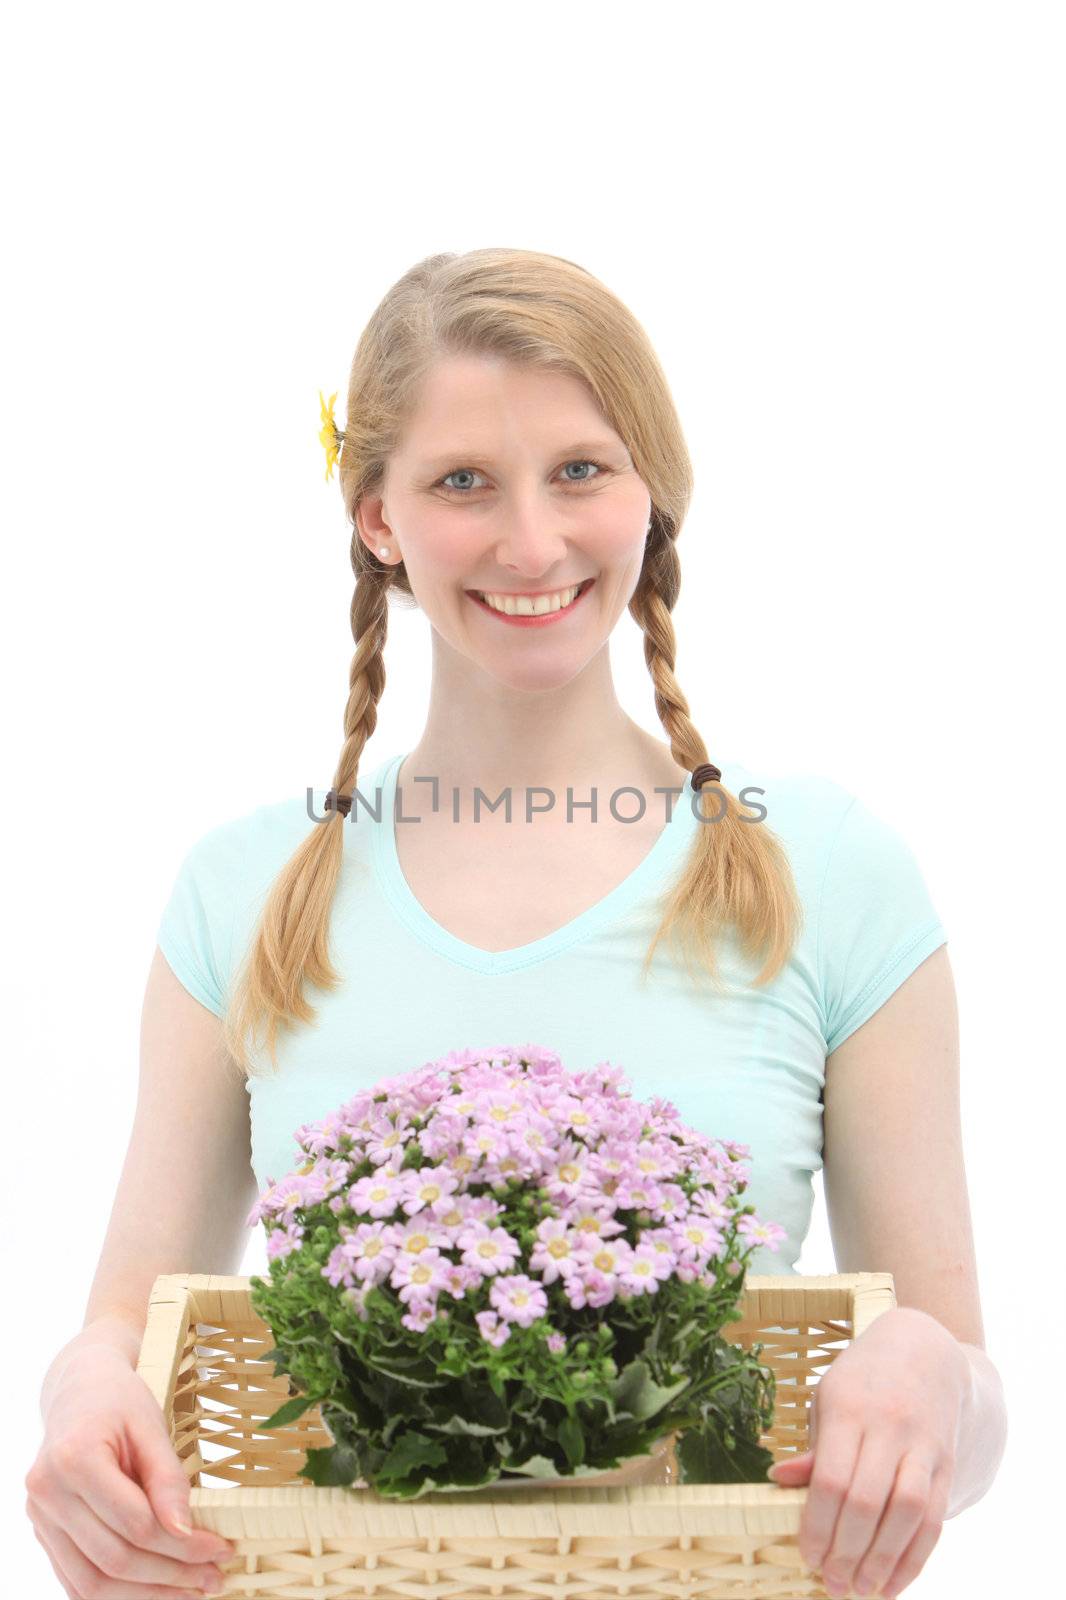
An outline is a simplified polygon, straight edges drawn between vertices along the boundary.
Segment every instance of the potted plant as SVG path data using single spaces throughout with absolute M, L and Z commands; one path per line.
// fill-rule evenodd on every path
M 535 1484 L 665 1481 L 674 1460 L 680 1483 L 764 1482 L 773 1456 L 757 1442 L 773 1416 L 775 1381 L 757 1343 L 749 1350 L 730 1344 L 721 1331 L 736 1319 L 747 1263 L 758 1244 L 777 1250 L 785 1231 L 743 1202 L 747 1148 L 685 1127 L 668 1100 L 634 1101 L 621 1071 L 608 1063 L 570 1074 L 554 1051 L 529 1046 L 460 1051 L 360 1092 L 325 1118 L 296 1130 L 303 1163 L 283 1180 L 269 1182 L 247 1219 L 266 1226 L 270 1279 L 251 1278 L 251 1304 L 272 1331 L 274 1372 L 288 1374 L 291 1397 L 262 1426 L 281 1428 L 317 1405 L 332 1445 L 309 1451 L 301 1475 L 318 1486 L 370 1486 L 386 1498 L 409 1499 L 433 1492 Z

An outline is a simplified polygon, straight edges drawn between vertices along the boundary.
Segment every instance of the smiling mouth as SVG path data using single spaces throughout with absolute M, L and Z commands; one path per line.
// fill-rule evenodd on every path
M 590 577 L 575 585 L 563 586 L 535 593 L 508 593 L 504 591 L 482 591 L 468 588 L 465 592 L 478 603 L 499 615 L 521 618 L 549 617 L 570 609 L 595 582 L 595 577 Z M 570 595 L 568 601 L 562 606 L 554 605 L 542 610 L 536 610 L 537 603 L 548 596 Z M 493 605 L 488 596 L 492 595 L 493 599 L 506 601 L 509 606 Z

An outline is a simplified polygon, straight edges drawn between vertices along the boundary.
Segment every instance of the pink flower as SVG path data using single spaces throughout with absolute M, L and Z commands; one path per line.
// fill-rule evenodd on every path
M 702 1188 L 695 1191 L 690 1202 L 691 1210 L 709 1218 L 716 1223 L 725 1225 L 732 1213 L 729 1208 L 710 1189 Z
M 543 1174 L 543 1185 L 551 1196 L 569 1200 L 575 1199 L 584 1191 L 597 1183 L 592 1167 L 590 1153 L 584 1145 L 575 1139 L 567 1139 L 556 1148 L 550 1169 Z
M 298 1248 L 304 1236 L 304 1229 L 299 1223 L 291 1222 L 284 1227 L 269 1229 L 265 1248 L 269 1260 L 282 1258 Z
M 641 1243 L 633 1250 L 628 1264 L 619 1275 L 621 1283 L 632 1293 L 656 1293 L 660 1283 L 670 1277 L 674 1264 L 670 1256 L 656 1249 L 654 1245 Z
M 781 1241 L 787 1237 L 787 1230 L 777 1223 L 771 1222 L 762 1222 L 750 1212 L 738 1218 L 736 1233 L 750 1244 L 763 1245 L 774 1252 L 778 1251 Z
M 632 1249 L 625 1240 L 596 1239 L 580 1245 L 575 1249 L 575 1258 L 579 1270 L 583 1272 L 590 1268 L 612 1283 L 629 1269 L 633 1253 Z
M 457 1299 L 463 1298 L 468 1291 L 479 1287 L 484 1278 L 472 1268 L 461 1263 L 448 1262 L 443 1269 L 442 1288 Z
M 415 1256 L 397 1256 L 389 1281 L 397 1290 L 401 1301 L 408 1302 L 434 1297 L 444 1283 L 445 1268 L 450 1264 L 441 1259 L 439 1249 L 430 1248 Z
M 473 1221 L 487 1223 L 501 1215 L 504 1208 L 494 1195 L 487 1193 L 475 1196 L 471 1195 L 465 1196 L 466 1204 L 466 1217 L 468 1222 Z
M 394 1224 L 392 1238 L 400 1254 L 417 1255 L 432 1245 L 446 1250 L 452 1246 L 452 1232 L 438 1222 L 431 1213 L 422 1213 L 401 1224 Z
M 400 1202 L 406 1187 L 403 1177 L 386 1169 L 358 1180 L 349 1190 L 349 1202 L 354 1212 L 378 1218 L 391 1216 Z
M 529 1263 L 531 1270 L 540 1273 L 543 1283 L 550 1284 L 574 1269 L 574 1237 L 567 1223 L 562 1218 L 545 1218 L 536 1227 L 536 1241 L 530 1254 Z
M 508 1140 L 505 1130 L 487 1123 L 479 1123 L 467 1131 L 462 1140 L 462 1150 L 476 1162 L 487 1161 L 504 1156 L 508 1153 Z
M 510 1335 L 510 1328 L 505 1321 L 500 1320 L 496 1312 L 492 1310 L 485 1310 L 475 1314 L 475 1320 L 483 1337 L 492 1345 L 501 1346 Z
M 596 1308 L 609 1304 L 614 1298 L 614 1282 L 591 1267 L 582 1272 L 577 1271 L 567 1276 L 563 1281 L 566 1294 L 571 1305 L 576 1309 L 581 1309 L 587 1305 Z
M 337 1244 L 331 1252 L 326 1265 L 321 1270 L 321 1275 L 329 1281 L 335 1288 L 343 1284 L 348 1287 L 355 1286 L 351 1261 L 347 1255 L 343 1244 Z
M 688 1217 L 674 1227 L 672 1232 L 678 1254 L 681 1259 L 692 1260 L 698 1257 L 717 1253 L 723 1242 L 720 1230 L 709 1218 L 704 1218 L 698 1214 L 690 1212 Z
M 368 1286 L 346 1288 L 343 1292 L 341 1298 L 356 1312 L 363 1321 L 369 1321 L 369 1312 L 365 1304 Z
M 613 1194 L 614 1204 L 619 1209 L 645 1209 L 650 1211 L 659 1207 L 663 1192 L 655 1181 L 646 1179 L 635 1174 L 630 1174 L 619 1179 Z
M 343 1237 L 342 1248 L 353 1265 L 355 1277 L 368 1284 L 383 1281 L 389 1274 L 396 1256 L 395 1235 L 395 1226 L 378 1221 L 373 1223 L 360 1223 L 353 1229 L 342 1229 Z
M 611 1214 L 610 1201 L 605 1198 L 599 1209 L 590 1208 L 587 1204 L 576 1202 L 563 1208 L 563 1217 L 574 1232 L 581 1237 L 579 1242 L 585 1242 L 585 1235 L 591 1240 L 613 1237 L 625 1231 L 624 1224 Z
M 658 1201 L 653 1208 L 657 1216 L 665 1222 L 681 1221 L 690 1211 L 690 1203 L 680 1185 L 670 1182 L 660 1184 Z
M 387 1116 L 380 1112 L 371 1119 L 371 1130 L 366 1141 L 366 1153 L 376 1165 L 390 1160 L 405 1147 L 407 1133 L 414 1131 L 406 1115 L 400 1113 L 395 1123 Z
M 525 1327 L 547 1312 L 547 1298 L 543 1288 L 524 1273 L 496 1277 L 490 1289 L 490 1301 L 502 1317 L 509 1322 Z
M 462 1261 L 485 1276 L 504 1271 L 520 1253 L 519 1242 L 502 1227 L 490 1229 L 480 1224 L 475 1224 L 461 1232 L 456 1244 L 462 1251 Z
M 436 1202 L 446 1199 L 458 1188 L 458 1180 L 455 1174 L 443 1166 L 435 1167 L 424 1167 L 419 1170 L 408 1169 L 405 1175 L 408 1185 L 408 1191 L 401 1203 L 404 1211 L 409 1215 L 434 1206 Z
M 435 1304 L 429 1301 L 420 1301 L 413 1304 L 400 1320 L 402 1324 L 416 1332 L 423 1332 L 425 1328 L 438 1319 L 438 1314 Z
M 297 1138 L 309 1154 L 316 1156 L 338 1149 L 344 1129 L 344 1121 L 341 1111 L 337 1110 L 329 1113 L 320 1121 L 304 1125 L 297 1133 Z

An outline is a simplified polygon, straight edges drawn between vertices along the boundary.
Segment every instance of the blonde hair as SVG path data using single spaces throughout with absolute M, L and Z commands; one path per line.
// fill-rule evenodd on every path
M 644 633 L 644 657 L 653 682 L 655 706 L 675 761 L 690 772 L 710 758 L 674 673 L 676 642 L 671 616 L 681 588 L 676 543 L 693 490 L 691 464 L 664 373 L 643 328 L 621 301 L 596 278 L 569 260 L 531 250 L 486 248 L 428 256 L 409 270 L 388 290 L 359 339 L 350 374 L 339 473 L 346 513 L 352 524 L 351 557 L 356 582 L 350 616 L 355 641 L 344 720 L 345 735 L 331 786 L 340 795 L 354 792 L 364 748 L 373 733 L 386 676 L 383 661 L 390 591 L 405 605 L 416 603 L 403 565 L 387 566 L 368 549 L 355 526 L 359 500 L 378 491 L 426 370 L 443 356 L 484 352 L 570 374 L 586 382 L 609 424 L 624 442 L 652 500 L 651 526 L 641 573 L 628 609 Z M 720 785 L 698 791 L 701 814 L 720 819 L 697 827 L 695 843 L 665 907 L 641 970 L 645 977 L 660 939 L 677 939 L 692 976 L 691 952 L 717 987 L 720 980 L 714 942 L 731 926 L 745 955 L 765 962 L 753 983 L 770 983 L 788 960 L 802 915 L 786 852 L 765 823 L 742 819 L 736 798 Z M 246 1042 L 263 1030 L 275 1072 L 278 1031 L 315 1020 L 304 985 L 333 990 L 341 981 L 328 956 L 330 912 L 342 864 L 344 815 L 332 809 L 324 822 L 314 824 L 272 884 L 223 1020 L 225 1043 L 235 1063 L 254 1073 Z

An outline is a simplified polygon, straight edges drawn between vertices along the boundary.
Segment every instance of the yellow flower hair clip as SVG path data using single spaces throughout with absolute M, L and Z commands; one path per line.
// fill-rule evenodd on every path
M 337 429 L 333 413 L 333 409 L 337 396 L 335 392 L 327 403 L 324 399 L 321 391 L 319 391 L 322 425 L 318 438 L 325 451 L 326 457 L 325 477 L 328 481 L 332 476 L 334 466 L 339 457 L 340 448 L 345 435 Z

